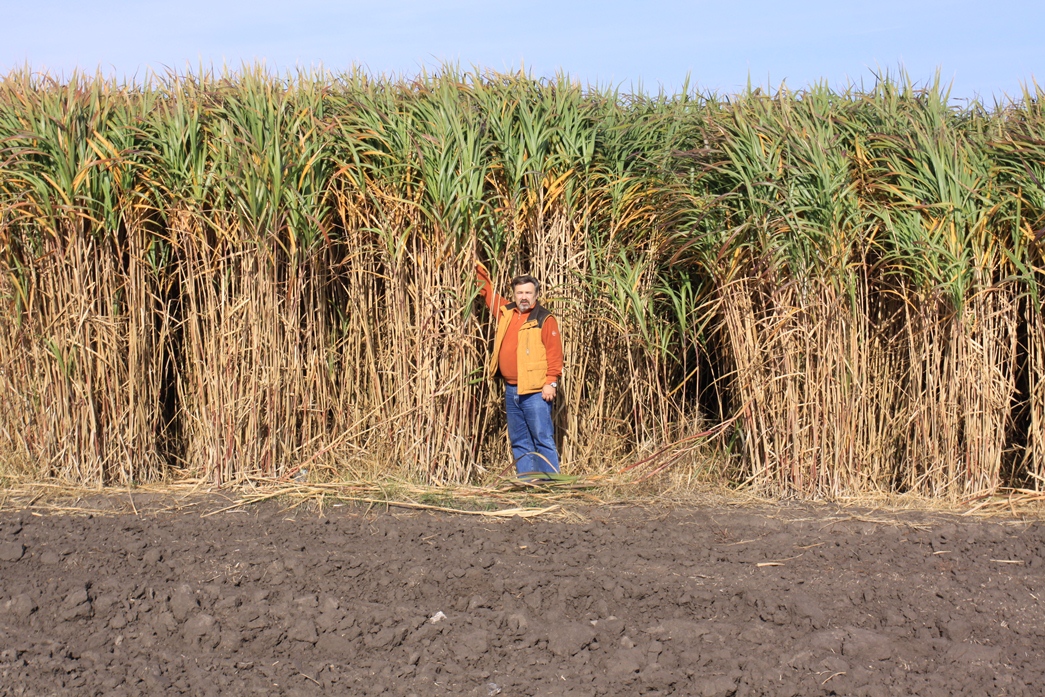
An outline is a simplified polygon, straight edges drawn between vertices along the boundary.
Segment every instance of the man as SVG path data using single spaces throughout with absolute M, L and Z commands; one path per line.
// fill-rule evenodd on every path
M 505 390 L 508 431 L 518 474 L 559 472 L 559 460 L 554 438 L 552 408 L 562 370 L 562 348 L 560 332 L 554 317 L 537 302 L 539 283 L 533 276 L 523 275 L 512 279 L 513 303 L 496 293 L 487 269 L 481 264 L 477 264 L 477 275 L 486 304 L 497 318 L 497 329 L 489 372 L 491 378 L 499 374 L 506 382 Z

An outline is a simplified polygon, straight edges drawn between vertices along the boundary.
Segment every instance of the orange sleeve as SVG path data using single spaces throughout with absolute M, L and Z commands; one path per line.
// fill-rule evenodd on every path
M 496 312 L 499 308 L 508 304 L 508 300 L 501 296 L 495 292 L 491 283 L 485 279 L 480 277 L 478 283 L 480 287 L 480 291 L 488 307 L 492 312 Z
M 547 375 L 545 384 L 549 384 L 562 376 L 563 354 L 561 336 L 555 316 L 549 316 L 545 321 L 542 327 L 542 339 L 545 349 L 547 364 Z

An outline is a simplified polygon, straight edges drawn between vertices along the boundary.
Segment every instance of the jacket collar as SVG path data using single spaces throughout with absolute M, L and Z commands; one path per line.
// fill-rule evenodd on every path
M 539 302 L 534 304 L 534 306 L 528 312 L 531 317 L 535 317 L 544 312 L 547 312 Z M 504 310 L 509 311 L 517 311 L 517 306 L 515 302 L 511 302 L 504 307 Z

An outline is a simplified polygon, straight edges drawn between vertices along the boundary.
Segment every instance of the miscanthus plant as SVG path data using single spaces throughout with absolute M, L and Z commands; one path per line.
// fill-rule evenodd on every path
M 1045 129 L 1037 87 L 1006 104 L 953 107 L 943 86 L 884 77 L 871 89 L 754 90 L 728 97 L 684 89 L 677 95 L 630 94 L 522 75 L 447 69 L 409 79 L 374 78 L 361 71 L 274 76 L 260 69 L 163 77 L 132 85 L 81 75 L 64 82 L 22 71 L 0 82 L 0 299 L 0 455 L 8 469 L 91 484 L 124 484 L 188 475 L 224 482 L 262 476 L 405 477 L 430 483 L 484 480 L 510 468 L 499 389 L 483 376 L 494 324 L 475 293 L 474 262 L 486 263 L 504 293 L 510 276 L 526 271 L 543 279 L 544 300 L 561 319 L 567 368 L 556 413 L 565 468 L 575 473 L 614 473 L 647 458 L 776 495 L 835 497 L 879 490 L 958 498 L 1007 485 L 1038 488 L 1045 473 L 1045 347 L 1039 247 L 1045 222 Z M 718 424 L 719 439 L 695 451 L 696 435 Z

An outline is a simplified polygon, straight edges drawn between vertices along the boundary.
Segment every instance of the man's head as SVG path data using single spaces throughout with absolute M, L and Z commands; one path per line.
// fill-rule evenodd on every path
M 539 288 L 539 283 L 536 278 L 530 275 L 523 275 L 513 278 L 511 283 L 513 288 L 513 299 L 520 312 L 527 312 L 532 309 L 536 305 Z

